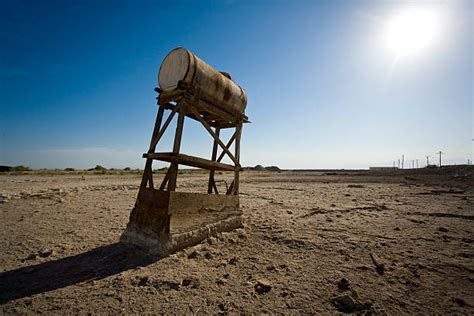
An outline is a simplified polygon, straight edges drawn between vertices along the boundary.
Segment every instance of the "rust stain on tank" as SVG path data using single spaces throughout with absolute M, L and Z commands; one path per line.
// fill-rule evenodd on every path
M 226 72 L 220 72 L 210 66 L 186 49 L 184 48 L 176 48 L 167 55 L 160 67 L 158 78 L 161 90 L 171 93 L 178 85 L 179 81 L 198 89 L 201 91 L 204 97 L 208 96 L 212 101 L 214 106 L 221 107 L 229 112 L 244 113 L 247 101 L 245 93 L 232 79 L 231 75 Z
M 224 101 L 228 101 L 231 97 L 232 95 L 230 89 L 227 87 L 225 87 L 224 91 L 224 95 L 223 97 Z

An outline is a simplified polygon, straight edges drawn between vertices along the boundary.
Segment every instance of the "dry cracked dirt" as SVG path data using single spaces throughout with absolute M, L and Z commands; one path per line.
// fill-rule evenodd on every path
M 188 314 L 282 313 L 287 314 L 327 314 L 344 313 L 386 315 L 411 314 L 474 314 L 474 211 L 473 167 L 451 169 L 389 172 L 350 171 L 326 172 L 305 171 L 262 172 L 244 171 L 241 176 L 241 205 L 244 215 L 244 228 L 209 238 L 207 242 L 164 258 L 152 258 L 123 247 L 118 241 L 126 225 L 138 191 L 140 175 L 9 175 L 0 176 L 0 314 L 103 313 L 117 314 L 144 313 Z M 200 192 L 206 190 L 207 174 L 180 174 L 178 190 Z

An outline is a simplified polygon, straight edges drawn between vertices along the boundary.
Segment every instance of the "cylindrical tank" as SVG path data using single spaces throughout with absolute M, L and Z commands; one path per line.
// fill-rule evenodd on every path
M 210 66 L 185 48 L 180 47 L 174 49 L 166 56 L 161 65 L 158 76 L 159 88 L 165 92 L 177 89 L 179 80 L 201 91 L 201 96 L 207 101 L 212 100 L 218 103 L 212 105 L 222 107 L 232 113 L 244 113 L 247 101 L 247 97 L 242 88 L 232 81 L 227 73 L 221 73 Z

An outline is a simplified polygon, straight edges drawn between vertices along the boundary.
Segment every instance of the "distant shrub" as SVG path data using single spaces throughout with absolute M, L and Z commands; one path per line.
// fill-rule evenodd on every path
M 75 169 L 73 168 L 66 168 L 63 170 L 68 171 L 75 171 Z
M 28 166 L 18 165 L 20 166 L 16 166 L 12 167 L 11 171 L 31 171 L 31 168 L 27 167 Z
M 92 169 L 98 171 L 103 171 L 107 170 L 106 168 L 100 165 L 97 165 Z
M 130 167 L 126 167 L 125 169 L 124 167 L 124 171 L 129 171 L 132 169 Z

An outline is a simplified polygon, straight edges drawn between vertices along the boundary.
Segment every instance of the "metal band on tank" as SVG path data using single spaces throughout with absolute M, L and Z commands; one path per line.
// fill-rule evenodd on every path
M 186 51 L 188 59 L 188 66 L 185 74 L 183 78 L 183 79 L 186 83 L 186 79 L 188 75 L 190 67 L 191 67 L 191 58 L 190 53 L 186 48 L 182 48 Z
M 193 58 L 194 67 L 193 67 L 194 69 L 192 77 L 190 83 L 194 85 L 195 84 L 194 81 L 198 66 L 197 68 L 197 61 L 196 56 L 192 53 L 190 51 L 190 54 Z

